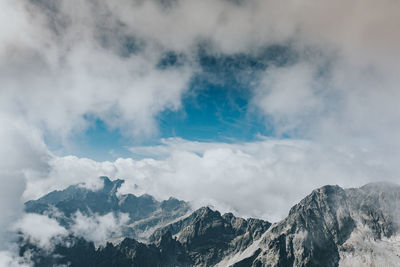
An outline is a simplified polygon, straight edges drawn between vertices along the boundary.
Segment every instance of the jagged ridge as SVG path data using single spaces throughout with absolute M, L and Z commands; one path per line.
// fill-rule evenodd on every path
M 68 259 L 73 251 L 79 251 L 78 247 L 91 250 L 85 254 L 94 256 L 92 260 L 99 266 L 155 266 L 230 266 L 351 266 L 368 264 L 378 266 L 398 266 L 400 250 L 400 245 L 395 245 L 399 233 L 400 219 L 400 189 L 398 185 L 383 183 L 367 184 L 361 188 L 343 189 L 338 186 L 325 186 L 314 191 L 290 209 L 288 216 L 283 220 L 272 225 L 268 222 L 256 219 L 246 219 L 238 218 L 229 213 L 223 215 L 207 207 L 194 211 L 191 215 L 156 230 L 150 237 L 150 244 L 144 244 L 128 238 L 118 245 L 109 244 L 96 250 L 89 243 L 79 239 L 71 248 L 59 247 L 59 253 L 64 256 L 63 260 Z M 79 255 L 73 254 L 74 260 L 79 259 Z M 380 254 L 379 248 L 383 248 L 384 254 Z M 82 266 L 77 263 L 70 266 Z M 109 257 L 114 260 L 111 264 Z
M 149 195 L 136 196 L 132 194 L 128 194 L 117 196 L 117 191 L 124 182 L 124 180 L 116 180 L 112 181 L 106 177 L 100 177 L 103 181 L 104 185 L 102 189 L 94 191 L 85 188 L 80 185 L 73 185 L 61 191 L 54 191 L 36 200 L 29 201 L 25 203 L 25 208 L 26 212 L 42 214 L 48 215 L 57 219 L 61 225 L 67 228 L 73 223 L 73 216 L 78 211 L 88 216 L 95 214 L 102 215 L 112 212 L 115 213 L 127 213 L 129 216 L 129 221 L 123 232 L 125 236 L 131 237 L 145 241 L 150 233 L 146 233 L 151 229 L 162 226 L 185 215 L 191 211 L 191 207 L 188 203 L 176 199 L 172 197 L 167 200 L 159 202 Z M 53 212 L 55 208 L 58 212 Z

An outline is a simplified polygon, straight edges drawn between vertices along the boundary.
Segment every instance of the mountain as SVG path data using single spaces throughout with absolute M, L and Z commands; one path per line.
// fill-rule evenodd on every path
M 394 184 L 382 183 L 367 184 L 361 188 L 343 189 L 338 186 L 325 186 L 315 190 L 291 209 L 287 218 L 271 227 L 265 234 L 259 245 L 259 249 L 249 257 L 238 262 L 233 266 L 369 266 L 400 266 L 399 220 L 400 208 L 400 187 Z
M 123 235 L 145 241 L 153 230 L 177 219 L 189 213 L 192 210 L 189 204 L 171 197 L 167 200 L 159 202 L 149 195 L 136 196 L 132 194 L 127 194 L 117 195 L 118 190 L 125 180 L 116 180 L 112 181 L 106 177 L 100 177 L 104 185 L 100 190 L 94 191 L 85 188 L 81 185 L 73 185 L 61 191 L 54 191 L 36 200 L 29 201 L 25 203 L 25 212 L 32 213 L 45 214 L 56 219 L 64 227 L 69 228 L 74 222 L 74 216 L 78 211 L 86 216 L 97 215 L 104 215 L 110 213 L 124 213 L 129 215 L 129 222 L 124 226 Z
M 214 211 L 207 207 L 204 207 L 192 213 L 189 217 L 168 225 L 160 229 L 156 230 L 149 240 L 159 244 L 165 234 L 173 235 L 180 244 L 182 244 L 192 260 L 194 265 L 203 266 L 210 266 L 216 264 L 229 254 L 237 253 L 243 250 L 252 244 L 255 240 L 259 239 L 264 232 L 269 228 L 271 224 L 265 221 L 251 218 L 246 220 L 242 218 L 237 218 L 231 213 L 221 215 L 218 211 Z
M 52 266 L 57 265 L 80 266 L 205 266 L 212 266 L 216 264 L 229 254 L 240 252 L 256 242 L 270 226 L 268 222 L 256 219 L 246 219 L 238 218 L 230 213 L 222 215 L 217 211 L 205 207 L 195 211 L 188 217 L 156 230 L 150 238 L 151 242 L 147 244 L 139 242 L 131 238 L 126 238 L 118 244 L 107 243 L 104 247 L 95 248 L 94 244 L 83 239 L 71 236 L 62 243 L 57 245 L 51 253 L 36 247 L 31 244 L 21 244 L 20 256 L 27 252 L 32 255 L 35 266 Z
M 107 243 L 107 245 L 95 248 L 94 244 L 78 237 L 70 236 L 67 242 L 58 244 L 52 253 L 45 252 L 31 244 L 21 243 L 21 255 L 27 251 L 31 253 L 37 266 L 49 266 L 65 264 L 72 266 L 239 266 L 328 266 L 400 266 L 400 185 L 386 183 L 372 183 L 359 188 L 344 189 L 338 186 L 329 185 L 316 189 L 290 209 L 288 216 L 281 221 L 273 224 L 259 219 L 246 219 L 235 217 L 232 213 L 222 214 L 207 207 L 201 208 L 184 217 L 158 228 L 151 234 L 146 243 L 139 242 L 131 238 L 126 238 L 118 244 Z

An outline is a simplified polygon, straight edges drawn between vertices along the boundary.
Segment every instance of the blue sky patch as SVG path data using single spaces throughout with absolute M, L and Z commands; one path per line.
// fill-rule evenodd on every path
M 159 142 L 159 138 L 179 137 L 188 140 L 206 142 L 224 142 L 231 143 L 256 140 L 258 136 L 274 136 L 274 129 L 268 126 L 268 119 L 254 109 L 254 105 L 249 109 L 250 103 L 254 96 L 254 89 L 257 85 L 261 73 L 271 65 L 282 66 L 293 64 L 296 60 L 296 55 L 290 48 L 283 46 L 271 46 L 253 55 L 239 54 L 230 55 L 213 54 L 203 47 L 199 48 L 197 58 L 200 70 L 192 77 L 189 89 L 182 97 L 182 108 L 178 110 L 165 110 L 156 116 L 159 132 L 158 136 L 142 140 L 134 140 L 130 137 L 125 136 L 117 129 L 111 129 L 100 119 L 87 116 L 87 120 L 91 121 L 91 126 L 83 133 L 74 136 L 72 146 L 67 151 L 82 157 L 88 157 L 98 160 L 110 160 L 120 157 L 127 157 L 132 155 L 127 148 L 137 145 L 153 145 Z M 184 56 L 171 51 L 164 54 L 156 67 L 164 69 L 183 66 L 186 60 Z

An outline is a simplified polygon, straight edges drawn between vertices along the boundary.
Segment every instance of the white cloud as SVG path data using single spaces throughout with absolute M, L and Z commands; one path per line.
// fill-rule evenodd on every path
M 9 240 L 15 238 L 9 231 L 10 223 L 14 222 L 21 215 L 23 207 L 22 193 L 24 192 L 26 183 L 24 173 L 28 169 L 37 169 L 43 171 L 49 166 L 46 163 L 50 155 L 45 146 L 38 131 L 28 125 L 22 120 L 8 116 L 4 116 L 0 112 L 0 138 L 1 142 L 0 157 L 0 175 L 1 179 L 0 194 L 0 226 L 0 250 L 7 248 Z
M 88 187 L 99 182 L 98 175 L 105 175 L 126 180 L 118 193 L 150 194 L 159 199 L 165 199 L 172 196 L 188 201 L 192 201 L 195 207 L 211 204 L 222 211 L 233 211 L 242 216 L 255 216 L 275 221 L 286 216 L 290 207 L 317 187 L 327 184 L 338 184 L 345 187 L 360 186 L 368 182 L 382 180 L 382 179 L 396 182 L 398 170 L 395 164 L 387 164 L 388 157 L 383 157 L 367 146 L 338 147 L 321 145 L 310 141 L 265 139 L 256 142 L 233 144 L 209 143 L 192 142 L 180 139 L 166 139 L 162 145 L 134 150 L 145 154 L 149 152 L 159 155 L 164 153 L 164 158 L 135 160 L 130 158 L 117 160 L 113 162 L 96 162 L 92 160 L 73 157 L 59 157 L 51 163 L 51 175 L 43 180 L 33 175 L 28 180 L 25 198 L 36 197 L 55 189 L 61 189 L 80 180 L 87 183 Z
M 322 96 L 318 95 L 319 85 L 316 78 L 318 69 L 311 65 L 304 62 L 287 67 L 273 67 L 268 69 L 264 74 L 259 86 L 260 87 L 254 100 L 255 104 L 263 110 L 267 115 L 271 115 L 275 121 L 271 122 L 278 131 L 283 132 L 303 128 L 303 123 L 311 118 L 321 112 L 323 103 Z
M 290 1 L 278 4 L 274 1 L 247 1 L 237 4 L 232 1 L 171 1 L 167 9 L 158 1 L 120 1 L 116 2 L 80 0 L 75 2 L 65 1 L 41 1 L 34 4 L 28 2 L 2 1 L 3 25 L 13 25 L 2 31 L 0 53 L 2 88 L 0 92 L 2 108 L 23 115 L 28 122 L 53 133 L 54 138 L 66 137 L 72 132 L 81 131 L 88 123 L 83 116 L 91 115 L 101 118 L 111 127 L 118 127 L 128 134 L 141 137 L 155 134 L 157 128 L 153 118 L 162 110 L 179 108 L 181 95 L 186 89 L 190 76 L 198 70 L 193 54 L 200 42 L 209 42 L 215 51 L 225 53 L 243 53 L 252 54 L 271 44 L 289 44 L 299 55 L 299 64 L 292 67 L 268 69 L 260 89 L 264 100 L 258 102 L 266 113 L 278 119 L 284 114 L 288 125 L 283 125 L 284 129 L 294 127 L 293 122 L 302 114 L 311 116 L 318 126 L 314 131 L 327 127 L 336 128 L 345 119 L 354 119 L 359 123 L 344 124 L 341 130 L 347 134 L 348 126 L 356 131 L 369 131 L 369 121 L 356 114 L 383 115 L 390 124 L 396 117 L 387 111 L 396 108 L 390 100 L 398 97 L 396 86 L 399 82 L 397 75 L 400 39 L 392 32 L 399 27 L 398 5 L 392 1 L 383 1 L 378 4 L 374 1 L 336 1 L 332 3 L 311 3 L 307 1 Z M 184 53 L 189 61 L 178 69 L 160 70 L 155 67 L 163 52 L 172 50 Z M 329 78 L 330 84 L 314 84 L 321 61 L 329 62 L 332 73 Z M 135 39 L 139 50 L 128 57 L 120 57 L 127 35 Z M 330 116 L 331 124 L 312 117 L 314 113 L 322 110 L 322 117 Z M 361 104 L 366 102 L 373 104 L 374 114 Z M 330 96 L 340 98 L 336 103 Z M 326 97 L 321 99 L 321 89 Z
M 51 250 L 57 242 L 61 241 L 63 237 L 67 236 L 68 232 L 64 227 L 60 226 L 56 220 L 45 215 L 33 214 L 25 214 L 14 226 L 14 230 L 19 231 L 23 233 L 23 237 L 27 239 L 31 243 L 43 249 L 47 250 Z
M 77 236 L 81 236 L 87 240 L 92 241 L 97 245 L 104 245 L 110 237 L 114 237 L 121 234 L 121 226 L 125 225 L 129 220 L 129 215 L 124 213 L 114 214 L 115 213 L 110 213 L 103 215 L 94 214 L 89 216 L 85 216 L 78 211 L 74 216 L 74 220 L 73 224 L 70 229 L 73 234 Z
M 9 251 L 0 251 L 0 266 L 3 267 L 31 267 L 32 265 L 32 263 L 28 260 L 24 258 L 15 256 L 15 254 L 14 254 Z
M 62 141 L 72 133 L 82 131 L 88 123 L 83 116 L 92 116 L 102 119 L 111 127 L 117 127 L 127 134 L 139 137 L 153 135 L 157 130 L 153 117 L 164 109 L 175 109 L 179 107 L 181 94 L 185 91 L 189 77 L 189 71 L 183 67 L 164 70 L 155 67 L 163 50 L 155 48 L 149 51 L 147 48 L 139 53 L 124 57 L 114 50 L 114 45 L 119 49 L 125 45 L 123 41 L 127 33 L 124 27 L 118 27 L 117 17 L 112 17 L 104 22 L 99 14 L 89 15 L 93 10 L 90 1 L 81 1 L 73 4 L 68 1 L 61 1 L 59 9 L 47 17 L 45 7 L 39 7 L 27 2 L 15 4 L 11 1 L 4 1 L 1 7 L 4 12 L 9 12 L 15 16 L 10 20 L 18 22 L 12 32 L 6 31 L 2 36 L 0 66 L 2 70 L 2 88 L 0 92 L 1 110 L 18 114 L 31 124 L 36 126 Z M 101 44 L 109 39 L 112 48 Z M 101 13 L 103 9 L 96 11 Z
M 97 245 L 104 245 L 112 237 L 118 237 L 121 233 L 122 228 L 129 220 L 129 215 L 124 213 L 117 213 L 119 214 L 110 213 L 103 215 L 96 214 L 84 215 L 78 210 L 72 217 L 73 221 L 68 230 L 62 226 L 53 218 L 43 215 L 28 213 L 24 214 L 20 219 L 13 224 L 12 231 L 21 232 L 24 239 L 34 245 L 47 251 L 51 251 L 57 243 L 62 242 L 65 237 L 71 235 L 84 238 L 89 241 L 93 241 Z M 12 252 L 8 252 L 12 256 Z
M 48 151 L 41 137 L 40 132 L 26 124 L 24 121 L 18 118 L 0 113 L 0 140 L 1 144 L 0 155 L 0 175 L 1 179 L 0 194 L 0 266 L 28 266 L 27 262 L 15 255 L 16 249 L 13 249 L 11 243 L 16 240 L 16 236 L 12 232 L 10 228 L 13 223 L 21 216 L 23 208 L 23 202 L 22 195 L 25 189 L 26 183 L 24 172 L 30 169 L 45 171 L 48 166 L 46 162 L 51 155 Z
M 255 54 L 260 49 L 272 44 L 290 45 L 299 55 L 299 64 L 292 67 L 268 69 L 260 89 L 263 100 L 258 103 L 267 114 L 280 118 L 283 113 L 290 129 L 300 114 L 309 115 L 322 110 L 322 117 L 330 117 L 321 124 L 320 117 L 312 118 L 318 126 L 315 131 L 328 127 L 335 128 L 345 119 L 351 120 L 350 124 L 343 124 L 340 132 L 369 130 L 371 122 L 356 114 L 381 115 L 391 124 L 398 117 L 398 113 L 392 114 L 397 98 L 398 70 L 400 38 L 393 33 L 400 23 L 398 16 L 399 6 L 392 1 L 336 1 L 332 3 L 317 3 L 306 1 L 289 1 L 278 4 L 274 1 L 245 1 L 238 4 L 233 1 L 172 1 L 164 5 L 157 1 L 120 1 L 114 2 L 81 0 L 73 2 L 67 1 L 40 1 L 33 3 L 26 1 L 19 2 L 4 0 L 1 4 L 3 25 L 7 25 L 1 35 L 0 60 L 2 88 L 0 92 L 2 109 L 21 115 L 30 123 L 52 133 L 55 138 L 63 138 L 88 126 L 84 116 L 91 115 L 102 119 L 111 127 L 121 128 L 127 135 L 140 136 L 153 135 L 157 130 L 153 117 L 163 110 L 179 108 L 181 95 L 186 89 L 191 75 L 197 71 L 197 63 L 193 55 L 199 43 L 209 42 L 214 52 Z M 155 67 L 163 52 L 172 50 L 185 54 L 188 62 L 179 68 L 161 70 Z M 329 84 L 314 84 L 321 62 L 329 62 Z M 127 35 L 135 40 L 132 45 L 138 51 L 126 57 L 122 56 Z M 364 103 L 372 104 L 375 112 L 370 112 Z M 320 98 L 320 91 L 329 98 Z M 338 97 L 337 103 L 328 96 Z M 372 130 L 377 129 L 376 124 L 372 124 Z
M 194 54 L 199 43 L 209 42 L 214 52 L 256 54 L 258 50 L 272 44 L 289 45 L 298 55 L 298 64 L 267 69 L 255 94 L 255 104 L 268 115 L 278 133 L 293 130 L 312 138 L 332 140 L 333 131 L 342 139 L 348 136 L 366 138 L 371 142 L 382 141 L 388 133 L 396 144 L 400 129 L 395 125 L 400 115 L 397 108 L 399 78 L 397 74 L 400 38 L 392 32 L 399 27 L 398 5 L 392 1 L 362 1 L 336 1 L 332 3 L 311 3 L 307 1 L 290 1 L 278 4 L 274 1 L 245 1 L 238 4 L 234 1 L 173 1 L 162 4 L 158 1 L 120 1 L 116 2 L 80 0 L 75 2 L 59 1 L 19 2 L 4 0 L 1 7 L 4 30 L 1 35 L 0 60 L 2 87 L 0 94 L 1 111 L 19 115 L 29 124 L 39 128 L 56 139 L 64 140 L 72 132 L 80 132 L 88 126 L 87 116 L 101 118 L 110 127 L 120 128 L 125 134 L 137 137 L 150 136 L 158 131 L 153 117 L 166 108 L 175 109 L 180 107 L 180 100 L 192 74 L 198 71 Z M 185 54 L 187 61 L 182 67 L 165 70 L 155 68 L 161 55 L 170 50 Z M 122 57 L 127 36 L 132 37 L 135 53 Z M 320 79 L 322 66 L 328 73 Z

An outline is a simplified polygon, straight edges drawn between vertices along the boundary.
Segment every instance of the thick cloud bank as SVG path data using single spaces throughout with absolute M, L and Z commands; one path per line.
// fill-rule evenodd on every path
M 57 243 L 63 242 L 63 241 L 69 234 L 77 237 L 82 237 L 89 241 L 93 242 L 97 245 L 105 245 L 109 238 L 120 235 L 121 227 L 129 221 L 129 215 L 123 213 L 117 214 L 109 213 L 104 215 L 92 214 L 88 216 L 84 215 L 78 211 L 73 216 L 73 220 L 70 227 L 68 230 L 59 224 L 55 218 L 51 218 L 46 215 L 32 214 L 26 214 L 13 225 L 14 230 L 20 232 L 26 241 L 44 250 L 51 251 Z
M 137 160 L 120 158 L 113 162 L 97 162 L 89 159 L 70 156 L 66 157 L 55 157 L 50 161 L 51 171 L 41 176 L 36 173 L 28 173 L 27 188 L 24 195 L 25 199 L 36 198 L 53 190 L 64 188 L 69 185 L 82 182 L 89 188 L 95 190 L 101 186 L 102 181 L 98 179 L 98 175 L 106 175 L 114 179 L 126 179 L 118 193 L 150 194 L 160 199 L 166 199 L 171 196 L 192 202 L 196 208 L 202 205 L 213 205 L 221 211 L 232 211 L 241 216 L 253 216 L 275 221 L 286 216 L 289 208 L 316 187 L 328 184 L 338 184 L 346 187 L 359 186 L 371 181 L 387 180 L 396 181 L 399 168 L 394 165 L 388 168 L 385 163 L 388 159 L 378 157 L 371 151 L 348 147 L 323 146 L 312 142 L 297 140 L 262 139 L 256 142 L 238 144 L 204 143 L 187 141 L 180 139 L 168 139 L 161 145 L 153 147 L 137 147 L 132 149 L 134 153 L 163 155 L 162 159 L 148 159 Z
M 51 156 L 41 138 L 40 133 L 33 128 L 29 126 L 23 121 L 16 118 L 4 116 L 0 115 L 0 138 L 1 142 L 0 159 L 0 175 L 1 179 L 0 194 L 0 240 L 5 241 L 0 243 L 0 250 L 8 245 L 6 241 L 14 238 L 7 233 L 11 223 L 15 221 L 22 213 L 23 205 L 22 193 L 24 192 L 26 182 L 25 177 L 25 173 L 28 169 L 40 172 L 46 171 L 48 167 L 47 162 Z
M 279 4 L 274 1 L 210 1 L 102 1 L 81 0 L 73 1 L 21 1 L 1 0 L 2 33 L 0 37 L 0 63 L 2 87 L 0 93 L 1 109 L 20 115 L 27 121 L 61 140 L 73 132 L 82 131 L 95 118 L 101 118 L 108 126 L 119 128 L 127 134 L 137 137 L 150 136 L 158 131 L 154 118 L 161 110 L 179 108 L 182 93 L 186 91 L 191 76 L 199 70 L 197 53 L 200 46 L 213 55 L 230 54 L 257 55 L 270 45 L 289 46 L 294 52 L 293 63 L 288 66 L 272 66 L 257 76 L 260 80 L 249 86 L 254 90 L 254 105 L 264 112 L 279 133 L 291 131 L 314 138 L 321 136 L 330 138 L 334 129 L 340 140 L 345 137 L 363 134 L 369 138 L 397 137 L 400 130 L 396 125 L 400 114 L 397 108 L 399 78 L 397 74 L 400 60 L 400 38 L 395 33 L 400 25 L 398 17 L 400 6 L 394 1 L 336 1 L 332 3 L 316 3 L 308 1 L 288 1 Z M 182 63 L 171 66 L 159 67 L 167 52 L 182 55 Z

